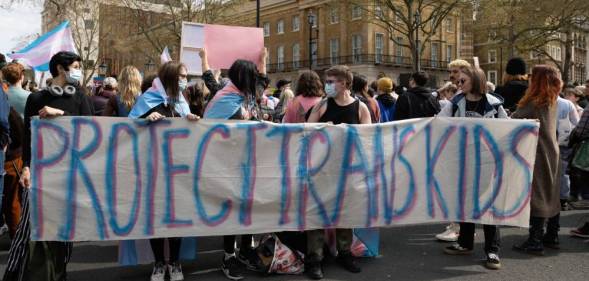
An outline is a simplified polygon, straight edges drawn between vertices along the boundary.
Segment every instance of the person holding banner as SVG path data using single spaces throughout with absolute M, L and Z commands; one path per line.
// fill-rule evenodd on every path
M 115 95 L 110 97 L 105 107 L 102 115 L 104 116 L 127 117 L 130 111 L 134 105 L 137 97 L 141 95 L 141 74 L 138 69 L 133 66 L 125 66 L 119 74 L 118 90 Z
M 73 52 L 62 51 L 54 55 L 49 62 L 50 71 L 53 77 L 53 83 L 49 88 L 30 95 L 27 100 L 24 113 L 25 133 L 23 148 L 23 159 L 24 163 L 20 181 L 21 185 L 27 188 L 31 187 L 31 174 L 29 169 L 31 161 L 31 120 L 34 115 L 43 118 L 53 118 L 66 115 L 71 116 L 93 116 L 93 110 L 90 100 L 80 85 L 80 81 L 82 77 L 81 64 L 82 58 Z M 72 242 L 56 242 L 52 241 L 44 242 L 29 242 L 30 235 L 28 202 L 28 191 L 25 190 L 23 211 L 16 235 L 12 242 L 9 254 L 9 258 L 4 280 L 66 280 L 67 271 L 66 269 L 72 253 Z
M 208 104 L 204 113 L 204 118 L 208 119 L 241 120 L 261 120 L 259 105 L 262 92 L 268 87 L 269 81 L 266 75 L 266 64 L 267 50 L 263 49 L 258 64 L 260 66 L 259 70 L 253 62 L 244 60 L 238 60 L 233 63 L 228 72 L 229 82 L 220 90 L 216 94 Z M 221 268 L 224 274 L 228 279 L 235 280 L 240 280 L 244 278 L 241 272 L 238 259 L 235 254 L 235 247 L 236 235 L 228 235 L 224 237 L 224 255 Z M 252 249 L 253 235 L 241 235 L 241 245 L 239 253 L 239 259 L 244 264 L 249 265 L 250 257 L 254 253 Z
M 350 69 L 346 66 L 342 65 L 332 67 L 326 71 L 325 90 L 327 98 L 323 100 L 313 108 L 308 123 L 315 123 L 320 122 L 325 123 L 329 122 L 335 124 L 371 124 L 371 116 L 368 107 L 362 102 L 352 96 L 350 91 L 353 81 L 353 75 Z M 323 278 L 323 271 L 321 265 L 323 258 L 323 250 L 325 242 L 325 236 L 323 228 L 315 230 L 307 231 L 307 243 L 306 272 L 309 277 L 316 280 Z M 351 247 L 353 240 L 353 233 L 352 229 L 336 229 L 337 262 L 347 270 L 353 273 L 360 273 L 361 269 L 352 254 Z
M 461 117 L 484 118 L 508 118 L 506 113 L 502 106 L 503 101 L 490 93 L 486 93 L 486 78 L 484 73 L 480 68 L 474 67 L 468 67 L 462 69 L 457 83 L 460 88 L 461 92 L 452 99 L 450 104 L 446 105 L 442 110 L 438 116 L 443 117 Z M 501 263 L 498 254 L 500 247 L 500 238 L 499 227 L 495 225 L 484 225 L 485 247 L 486 262 L 485 266 L 490 269 L 500 269 Z M 471 254 L 474 246 L 475 224 L 471 223 L 460 223 L 460 228 L 457 243 L 444 249 L 445 253 L 451 255 L 464 255 Z
M 182 93 L 187 87 L 187 69 L 184 64 L 172 61 L 169 61 L 160 67 L 157 78 L 153 82 L 152 87 L 139 97 L 127 117 L 146 119 L 151 122 L 155 122 L 167 118 L 181 117 L 186 118 L 191 121 L 196 121 L 200 119 L 198 116 L 191 113 L 188 105 Z M 167 270 L 169 273 L 171 281 L 179 281 L 184 280 L 182 269 L 179 261 L 181 242 L 181 238 L 174 237 L 174 238 L 163 238 L 149 239 L 155 260 L 154 266 L 151 277 L 151 281 L 163 281 Z M 170 252 L 169 260 L 166 264 L 164 251 L 166 239 L 168 240 Z
M 558 237 L 560 210 L 559 165 L 559 151 L 557 137 L 557 98 L 562 89 L 563 83 L 559 72 L 555 67 L 546 65 L 537 65 L 532 70 L 530 85 L 523 97 L 519 102 L 518 107 L 511 117 L 519 119 L 535 119 L 540 121 L 540 128 L 532 183 L 530 225 L 528 239 L 520 244 L 514 245 L 514 250 L 536 255 L 544 255 L 544 247 L 559 248 L 559 241 Z M 543 229 L 547 219 L 547 225 L 546 234 Z

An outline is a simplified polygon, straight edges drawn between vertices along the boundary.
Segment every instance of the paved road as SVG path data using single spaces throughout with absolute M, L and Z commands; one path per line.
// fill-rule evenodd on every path
M 527 229 L 505 227 L 501 229 L 503 249 L 501 253 L 503 268 L 498 271 L 491 271 L 484 268 L 482 260 L 482 229 L 477 229 L 476 250 L 472 256 L 451 257 L 443 254 L 442 248 L 447 244 L 436 242 L 432 236 L 444 228 L 442 224 L 395 227 L 381 230 L 381 257 L 362 260 L 363 273 L 357 275 L 345 272 L 330 260 L 325 267 L 326 280 L 482 280 L 486 281 L 495 280 L 589 280 L 589 243 L 568 236 L 568 232 L 574 227 L 589 219 L 589 211 L 570 211 L 562 213 L 561 251 L 548 250 L 545 257 L 532 257 L 512 251 L 510 246 L 526 238 Z M 73 259 L 69 266 L 70 280 L 80 281 L 85 280 L 101 281 L 122 280 L 149 280 L 151 266 L 121 267 L 117 266 L 116 259 L 117 250 L 116 243 L 80 243 L 75 246 Z M 184 265 L 185 280 L 225 280 L 218 268 L 222 255 L 220 238 L 201 239 L 199 261 Z M 247 275 L 247 280 L 306 280 L 305 276 L 277 276 L 265 277 L 252 273 Z M 3 236 L 0 240 L 0 270 L 4 272 L 7 256 L 8 240 Z

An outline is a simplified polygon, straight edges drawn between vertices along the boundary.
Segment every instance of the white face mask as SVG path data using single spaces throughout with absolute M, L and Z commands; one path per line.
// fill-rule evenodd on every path
M 182 93 L 183 92 L 186 90 L 188 83 L 189 82 L 185 79 L 180 79 L 179 82 L 179 89 Z
M 82 71 L 79 69 L 75 69 L 73 68 L 66 72 L 66 79 L 68 83 L 72 84 L 76 84 L 80 82 L 82 78 Z
M 325 92 L 327 96 L 328 97 L 332 98 L 336 96 L 337 94 L 337 92 L 335 88 L 335 83 L 331 83 L 329 84 L 325 84 L 324 89 Z

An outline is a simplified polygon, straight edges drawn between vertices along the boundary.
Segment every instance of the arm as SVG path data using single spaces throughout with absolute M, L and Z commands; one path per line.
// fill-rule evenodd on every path
M 308 123 L 317 123 L 321 117 L 325 112 L 327 108 L 327 99 L 323 99 L 323 100 L 313 107 L 310 115 L 308 119 Z
M 579 114 L 572 102 L 569 102 L 570 109 L 569 110 L 569 119 L 572 125 L 576 127 L 579 122 Z
M 202 71 L 203 73 L 209 71 L 210 69 L 208 62 L 208 58 L 207 56 L 206 49 L 205 48 L 201 48 L 199 52 L 199 55 L 201 59 L 201 63 Z
M 264 47 L 261 53 L 260 57 L 259 66 L 258 64 L 260 74 L 266 75 L 267 71 L 266 67 L 266 63 L 268 54 L 267 49 Z
M 25 126 L 23 144 L 23 154 L 22 158 L 23 162 L 23 168 L 21 174 L 20 184 L 26 188 L 30 187 L 30 169 L 29 171 L 31 156 L 31 132 L 30 128 L 31 118 L 33 113 L 34 103 L 33 98 L 32 100 L 33 95 L 29 95 L 26 102 L 25 106 L 24 117 L 24 124 Z
M 371 115 L 369 110 L 367 106 L 362 102 L 360 102 L 360 124 L 372 124 Z

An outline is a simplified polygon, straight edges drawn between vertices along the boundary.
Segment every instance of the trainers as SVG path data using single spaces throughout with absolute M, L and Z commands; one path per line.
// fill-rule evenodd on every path
M 7 225 L 5 224 L 1 226 L 0 229 L 0 236 L 4 236 L 3 235 L 9 232 L 9 229 Z
M 513 246 L 513 250 L 514 250 L 525 253 L 534 255 L 543 256 L 544 254 L 544 247 L 542 243 L 540 242 L 535 242 L 528 239 L 524 242 L 520 244 L 517 244 Z
M 223 258 L 222 264 L 222 268 L 221 268 L 224 274 L 228 279 L 233 280 L 240 280 L 244 278 L 239 267 L 239 262 L 235 256 L 233 256 L 228 259 Z
M 499 256 L 495 253 L 487 253 L 487 255 L 485 265 L 486 268 L 496 270 L 501 268 L 501 264 Z
M 460 228 L 458 224 L 452 223 L 451 224 L 447 226 L 445 231 L 442 233 L 438 234 L 435 236 L 438 240 L 446 242 L 456 242 L 458 239 L 459 234 L 459 230 Z
M 249 248 L 244 248 L 239 250 L 237 257 L 238 261 L 244 265 L 245 265 L 248 270 L 256 270 L 256 253 L 253 249 Z
M 314 280 L 318 280 L 323 279 L 323 271 L 320 262 L 310 262 L 305 265 L 305 272 L 310 279 Z
M 471 249 L 465 248 L 461 246 L 457 243 L 456 243 L 451 246 L 444 248 L 444 252 L 449 255 L 467 255 L 472 254 L 473 250 Z
M 153 270 L 150 281 L 164 281 L 165 273 L 165 267 L 163 263 L 159 262 L 155 264 Z
M 589 221 L 582 226 L 582 227 L 575 229 L 571 230 L 570 232 L 572 236 L 583 238 L 589 238 Z
M 170 281 L 183 281 L 184 279 L 181 264 L 177 262 L 167 265 L 170 278 Z
M 336 262 L 342 266 L 342 267 L 350 272 L 355 273 L 360 273 L 361 269 L 357 263 L 356 259 L 352 256 L 352 254 L 348 252 L 349 253 L 345 253 L 339 254 L 338 255 L 336 259 Z

